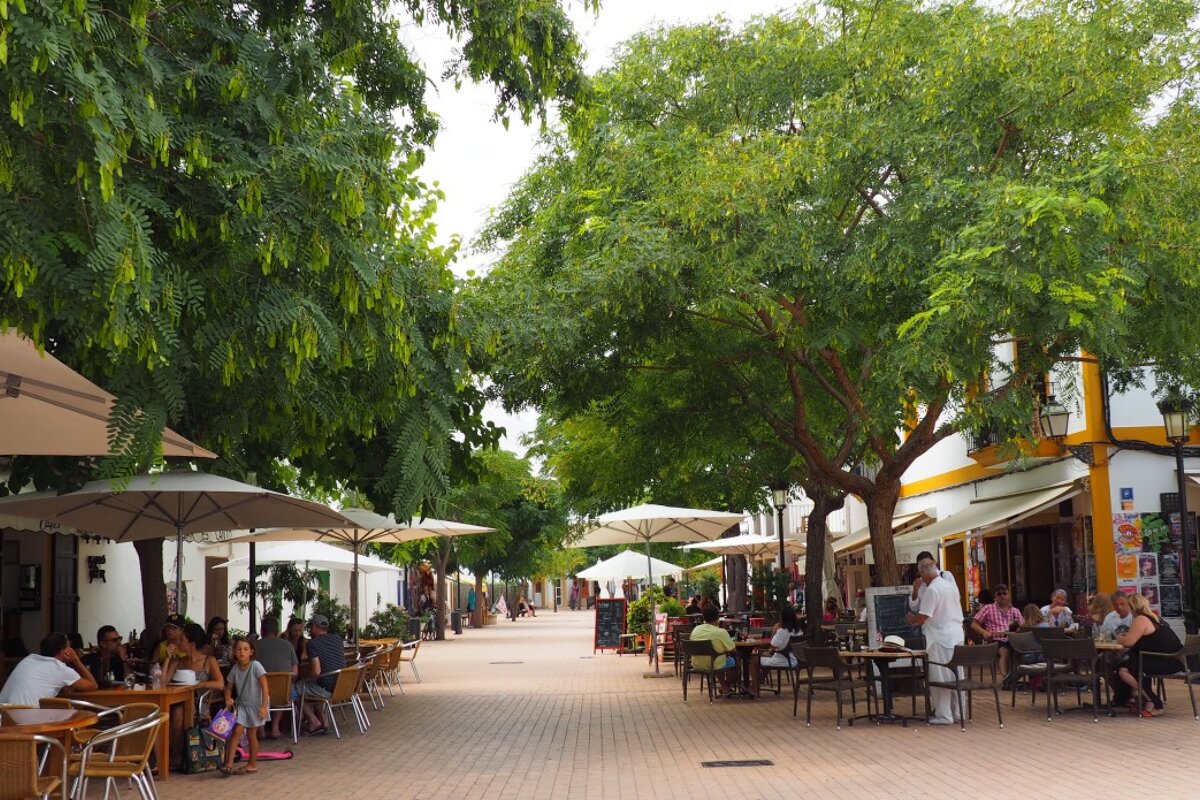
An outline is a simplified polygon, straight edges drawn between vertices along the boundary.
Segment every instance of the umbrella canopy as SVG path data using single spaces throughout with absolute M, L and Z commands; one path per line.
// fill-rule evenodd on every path
M 108 437 L 108 422 L 116 398 L 47 353 L 39 353 L 32 340 L 12 331 L 0 332 L 0 455 L 19 455 L 103 456 L 111 453 Z M 193 443 L 169 428 L 163 428 L 163 455 L 215 459 L 215 454 Z
M 304 564 L 310 569 L 341 571 L 351 570 L 354 562 L 352 552 L 343 548 L 316 541 L 301 541 L 297 542 L 283 542 L 266 545 L 256 552 L 255 564 Z M 375 556 L 361 555 L 359 561 L 359 571 L 370 574 L 388 571 L 399 572 L 399 567 Z M 217 569 L 248 568 L 250 560 L 248 556 L 244 556 L 216 565 Z
M 709 510 L 672 507 L 653 504 L 643 504 L 631 508 L 601 515 L 595 525 L 585 531 L 581 538 L 570 544 L 576 548 L 602 545 L 644 543 L 648 568 L 651 573 L 650 542 L 684 543 L 717 539 L 730 528 L 740 523 L 747 515 Z M 657 647 L 651 647 L 655 668 L 651 676 L 661 676 Z M 651 594 L 651 620 L 654 620 L 655 602 Z
M 717 567 L 723 569 L 724 561 L 724 556 L 717 556 L 713 558 L 684 570 L 685 573 L 690 573 L 710 568 Z
M 182 535 L 188 534 L 279 525 L 341 525 L 350 522 L 338 512 L 320 504 L 217 476 L 198 472 L 168 472 L 132 477 L 119 492 L 111 481 L 92 481 L 76 491 L 63 494 L 48 492 L 20 494 L 0 499 L 0 514 L 9 514 L 69 525 L 77 529 L 98 533 L 120 542 L 175 536 L 177 541 L 176 562 L 176 597 L 181 597 Z
M 265 542 L 298 541 L 335 542 L 350 546 L 354 560 L 354 573 L 351 584 L 352 619 L 358 620 L 358 562 L 363 545 L 370 543 L 400 543 L 434 537 L 450 537 L 490 532 L 491 528 L 429 518 L 398 521 L 392 515 L 384 516 L 368 510 L 351 508 L 342 510 L 347 524 L 281 527 L 232 537 L 226 542 Z M 359 627 L 355 624 L 355 638 Z
M 680 549 L 688 550 L 697 549 L 724 555 L 744 555 L 752 561 L 770 560 L 776 557 L 779 551 L 779 541 L 777 537 L 754 534 L 744 534 L 739 536 L 685 545 Z M 796 538 L 784 538 L 785 551 L 794 555 L 802 555 L 806 549 L 804 543 Z
M 684 569 L 680 566 L 652 557 L 649 564 L 644 556 L 631 550 L 626 550 L 577 573 L 577 577 L 599 581 L 628 578 L 653 579 L 667 575 L 680 575 Z

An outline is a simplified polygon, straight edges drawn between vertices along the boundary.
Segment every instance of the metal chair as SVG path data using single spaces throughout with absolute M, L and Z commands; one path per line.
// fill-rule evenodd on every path
M 400 673 L 401 658 L 404 652 L 402 643 L 398 642 L 388 651 L 385 665 L 382 675 L 389 688 L 389 693 L 392 694 L 392 687 L 400 688 L 401 694 L 405 693 L 401 682 Z
M 1033 678 L 1044 678 L 1048 670 L 1045 660 L 1028 663 L 1024 663 L 1027 656 L 1042 656 L 1042 648 L 1035 638 L 1033 632 L 1015 632 L 1008 635 L 1008 642 L 1013 652 L 1012 657 L 1011 706 L 1015 708 L 1017 685 L 1022 677 L 1026 678 L 1031 691 L 1031 704 L 1036 702 L 1037 686 Z
M 340 733 L 333 710 L 335 708 L 344 708 L 349 705 L 352 709 L 361 735 L 365 735 L 366 726 L 363 720 L 359 715 L 359 709 L 355 692 L 358 685 L 359 675 L 362 669 L 361 665 L 355 665 L 328 674 L 337 676 L 335 684 L 328 698 L 311 695 L 301 695 L 301 704 L 315 704 L 323 707 L 325 716 L 333 727 L 336 737 L 340 739 Z
M 298 711 L 292 700 L 294 675 L 289 672 L 270 672 L 266 674 L 268 686 L 268 717 L 275 712 L 285 712 L 289 714 L 293 743 L 298 743 Z M 269 718 L 264 724 L 271 725 Z
M 40 735 L 0 734 L 0 798 L 16 800 L 33 797 L 38 797 L 47 800 L 57 791 L 62 800 L 68 800 L 67 785 L 63 778 L 56 776 L 44 776 L 40 775 L 38 748 L 43 745 L 48 753 L 57 748 L 60 756 L 60 775 L 66 776 L 67 756 L 63 744 L 55 738 Z M 18 706 L 10 705 L 5 708 L 15 708 Z
M 715 667 L 716 657 L 727 655 L 717 652 L 711 640 L 693 640 L 687 639 L 680 642 L 685 656 L 682 675 L 683 695 L 684 702 L 687 702 L 688 687 L 691 675 L 695 673 L 701 675 L 701 689 L 703 690 L 706 676 L 708 680 L 709 703 L 713 702 L 715 695 L 714 685 L 716 676 L 721 673 L 736 668 L 736 664 L 732 666 Z M 697 667 L 694 662 L 695 657 L 710 658 L 710 667 Z
M 996 642 L 986 645 L 956 645 L 951 659 L 945 663 L 929 661 L 929 666 L 939 666 L 951 670 L 956 678 L 951 681 L 941 681 L 929 679 L 926 684 L 931 688 L 946 688 L 955 691 L 958 702 L 961 729 L 965 733 L 967 720 L 972 717 L 973 691 L 992 689 L 995 698 L 999 727 L 1003 729 L 1003 724 L 996 669 L 999 646 Z M 970 668 L 976 666 L 990 672 L 990 680 L 983 679 L 977 680 L 970 677 Z M 963 713 L 962 693 L 967 695 L 966 714 Z
M 1058 706 L 1058 687 L 1075 688 L 1079 705 L 1082 709 L 1082 688 L 1091 687 L 1093 701 L 1092 706 L 1094 722 L 1098 722 L 1097 710 L 1100 695 L 1099 676 L 1097 669 L 1097 653 L 1094 641 L 1090 639 L 1079 640 L 1048 638 L 1042 642 L 1042 650 L 1046 658 L 1047 671 L 1046 676 L 1047 722 L 1052 719 L 1051 704 L 1055 713 L 1062 714 Z
M 166 712 L 159 712 L 154 716 L 137 719 L 98 733 L 83 748 L 77 760 L 72 759 L 68 764 L 66 774 L 74 779 L 72 794 L 77 798 L 86 798 L 88 781 L 102 778 L 105 782 L 105 796 L 118 778 L 132 781 L 143 800 L 155 800 L 158 794 L 151 774 L 150 759 L 156 742 L 159 726 L 168 724 L 169 716 Z
M 689 638 L 692 631 L 696 626 L 690 622 L 678 623 L 672 626 L 672 636 L 674 640 L 672 659 L 674 674 L 678 676 L 682 674 L 683 665 L 685 658 L 681 642 Z
M 1037 628 L 1033 628 L 1031 632 L 1036 642 L 1040 645 L 1047 640 L 1062 640 L 1070 638 L 1065 628 L 1059 627 L 1041 627 Z
M 787 645 L 781 650 L 775 650 L 772 654 L 787 654 L 793 656 L 791 665 L 780 665 L 772 666 L 760 664 L 760 672 L 764 679 L 764 683 L 769 684 L 774 683 L 774 694 L 781 695 L 784 677 L 791 683 L 799 662 L 795 655 L 795 645 L 803 643 L 803 635 L 791 635 Z
M 1173 653 L 1164 653 L 1139 651 L 1137 680 L 1140 688 L 1143 684 L 1144 668 L 1144 657 L 1149 656 L 1158 656 L 1179 660 L 1179 671 L 1163 675 L 1156 675 L 1159 685 L 1159 693 L 1165 705 L 1165 693 L 1163 689 L 1163 678 L 1182 679 L 1187 687 L 1193 711 L 1194 719 L 1200 720 L 1194 689 L 1194 678 L 1200 677 L 1200 635 L 1187 635 L 1184 646 Z
M 401 646 L 401 654 L 399 657 L 399 663 L 409 663 L 415 678 L 418 683 L 423 682 L 415 665 L 415 660 L 418 654 L 421 643 L 420 639 Z M 397 668 L 397 679 L 399 676 L 399 668 Z
M 804 654 L 807 676 L 806 726 L 811 727 L 811 713 L 813 696 L 816 691 L 828 691 L 835 694 L 837 705 L 837 730 L 840 730 L 843 717 L 843 706 L 842 693 L 846 691 L 850 692 L 852 715 L 856 712 L 856 699 L 855 690 L 860 689 L 865 690 L 868 712 L 870 714 L 872 690 L 871 683 L 861 675 L 854 676 L 854 668 L 840 657 L 837 648 L 817 647 L 804 647 Z M 827 669 L 831 672 L 828 676 L 814 674 L 817 669 Z

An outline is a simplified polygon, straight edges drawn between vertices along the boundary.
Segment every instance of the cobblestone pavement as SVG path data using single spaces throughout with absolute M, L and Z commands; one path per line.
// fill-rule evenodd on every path
M 405 666 L 406 695 L 386 698 L 387 708 L 371 714 L 372 726 L 364 737 L 346 722 L 341 741 L 330 735 L 300 740 L 294 761 L 263 763 L 259 775 L 223 778 L 215 775 L 176 776 L 160 787 L 163 800 L 194 800 L 198 795 L 240 798 L 285 796 L 379 798 L 572 798 L 578 800 L 629 800 L 635 798 L 912 798 L 928 782 L 931 791 L 969 798 L 1126 798 L 1137 792 L 1156 798 L 1196 798 L 1195 758 L 1200 738 L 1182 683 L 1169 683 L 1167 714 L 1147 721 L 1125 716 L 1093 724 L 1090 714 L 1068 713 L 1047 724 L 1043 705 L 1031 707 L 1028 695 L 1018 695 L 1016 710 L 1005 705 L 1005 729 L 997 728 L 993 701 L 979 697 L 966 735 L 956 727 L 881 727 L 865 722 L 835 731 L 832 699 L 815 700 L 813 727 L 792 715 L 790 692 L 756 701 L 719 700 L 710 706 L 705 695 L 693 690 L 684 704 L 678 680 L 644 678 L 645 658 L 591 653 L 592 614 L 544 610 L 536 618 L 508 622 L 422 646 L 417 663 L 425 682 L 416 684 Z M 701 768 L 702 760 L 770 759 L 773 767 Z

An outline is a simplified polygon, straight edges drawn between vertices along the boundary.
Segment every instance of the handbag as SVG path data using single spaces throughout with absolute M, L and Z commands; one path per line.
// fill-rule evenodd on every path
M 223 741 L 227 741 L 232 733 L 237 723 L 237 717 L 230 711 L 226 709 L 222 709 L 215 714 L 206 730 L 206 733 Z
M 180 765 L 183 772 L 189 774 L 198 774 L 218 769 L 224 764 L 224 742 L 196 725 L 185 730 L 184 743 Z

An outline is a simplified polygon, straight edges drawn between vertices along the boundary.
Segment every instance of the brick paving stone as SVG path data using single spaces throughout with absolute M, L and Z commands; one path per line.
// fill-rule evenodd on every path
M 422 646 L 418 662 L 424 682 L 418 685 L 404 666 L 405 694 L 386 698 L 387 708 L 369 712 L 373 726 L 361 737 L 351 720 L 342 725 L 343 736 L 302 739 L 291 762 L 262 762 L 258 776 L 175 776 L 159 789 L 163 800 L 189 800 L 215 793 L 230 799 L 284 796 L 404 800 L 408 798 L 570 798 L 574 800 L 657 800 L 723 798 L 766 800 L 779 798 L 884 800 L 914 795 L 929 778 L 950 787 L 956 796 L 982 798 L 1038 797 L 1097 800 L 1128 797 L 1140 787 L 1151 789 L 1154 798 L 1196 798 L 1194 763 L 1200 733 L 1181 682 L 1169 683 L 1166 715 L 1146 721 L 1127 716 L 1092 723 L 1090 714 L 1069 713 L 1047 724 L 1042 703 L 1031 707 L 1028 695 L 1018 695 L 1016 710 L 1004 705 L 1005 729 L 998 729 L 992 699 L 977 695 L 973 722 L 964 736 L 956 727 L 854 725 L 835 731 L 832 698 L 815 699 L 813 728 L 803 725 L 803 696 L 798 720 L 791 717 L 791 692 L 754 701 L 718 701 L 712 705 L 694 686 L 685 705 L 678 679 L 644 679 L 645 657 L 591 652 L 592 614 L 544 610 L 537 618 L 508 622 Z M 701 760 L 770 759 L 774 767 L 701 769 Z M 1130 782 L 1130 759 L 1141 759 L 1154 775 Z

